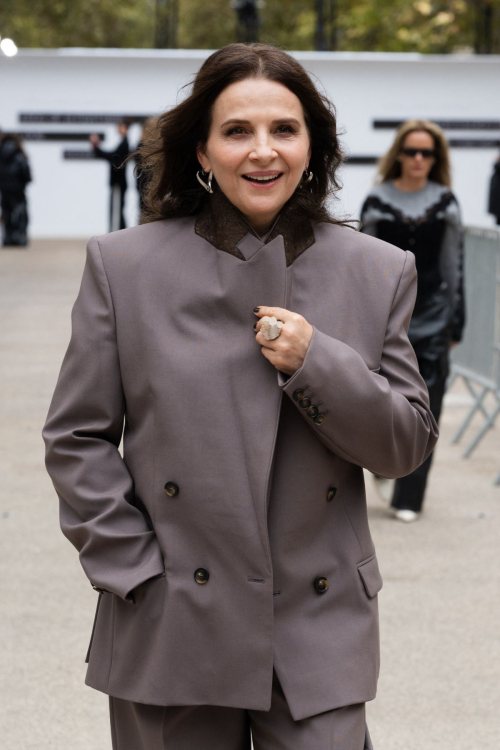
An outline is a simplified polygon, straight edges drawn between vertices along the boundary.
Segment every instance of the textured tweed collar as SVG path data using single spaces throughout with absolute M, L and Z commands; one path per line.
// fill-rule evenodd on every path
M 231 254 L 243 260 L 245 257 L 237 245 L 247 234 L 251 234 L 263 244 L 267 244 L 279 235 L 283 237 L 287 267 L 291 265 L 295 259 L 315 242 L 311 221 L 298 216 L 294 208 L 293 196 L 283 208 L 275 221 L 270 233 L 264 242 L 248 223 L 241 213 L 216 185 L 212 194 L 195 221 L 195 232 L 220 250 Z

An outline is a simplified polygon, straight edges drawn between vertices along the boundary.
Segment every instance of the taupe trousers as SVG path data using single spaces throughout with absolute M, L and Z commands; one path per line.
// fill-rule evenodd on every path
M 254 750 L 373 750 L 365 718 L 365 704 L 356 704 L 328 711 L 297 721 L 293 720 L 276 674 L 273 671 L 272 700 L 270 711 L 246 711 L 242 709 L 208 706 L 164 707 L 141 704 L 110 697 L 110 715 L 113 750 L 250 750 L 252 737 Z
M 416 293 L 415 259 L 411 253 L 345 227 L 302 219 L 291 199 L 264 244 L 220 190 L 197 216 L 155 222 L 90 239 L 81 288 L 72 313 L 72 334 L 44 429 L 47 467 L 59 497 L 61 529 L 78 550 L 86 577 L 101 590 L 88 660 L 87 684 L 121 700 L 166 707 L 211 706 L 267 712 L 271 709 L 273 668 L 278 675 L 293 721 L 374 699 L 379 671 L 378 593 L 383 585 L 368 524 L 362 466 L 383 477 L 405 476 L 422 463 L 436 445 L 437 429 L 407 333 Z M 303 365 L 289 378 L 262 355 L 253 329 L 255 305 L 281 306 L 303 315 L 314 327 Z

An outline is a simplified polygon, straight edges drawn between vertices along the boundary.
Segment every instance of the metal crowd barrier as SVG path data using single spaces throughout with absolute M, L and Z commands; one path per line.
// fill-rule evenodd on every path
M 469 227 L 465 228 L 465 267 L 466 325 L 462 342 L 451 350 L 451 372 L 448 387 L 458 378 L 462 378 L 473 399 L 470 409 L 451 442 L 458 443 L 469 426 L 475 414 L 480 412 L 485 420 L 466 448 L 462 456 L 468 457 L 495 423 L 500 414 L 500 231 Z M 490 411 L 485 405 L 485 399 L 490 394 L 496 403 Z M 494 483 L 500 486 L 500 472 Z

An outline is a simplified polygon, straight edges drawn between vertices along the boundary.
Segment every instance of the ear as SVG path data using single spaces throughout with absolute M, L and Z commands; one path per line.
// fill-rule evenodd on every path
M 209 172 L 211 168 L 209 162 L 206 152 L 205 146 L 203 144 L 199 143 L 196 150 L 197 158 L 200 165 L 205 172 Z

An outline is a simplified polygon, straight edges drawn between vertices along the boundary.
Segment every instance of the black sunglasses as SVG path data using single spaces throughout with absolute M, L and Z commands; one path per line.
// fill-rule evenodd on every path
M 406 147 L 401 149 L 401 152 L 407 156 L 411 157 L 415 157 L 420 152 L 423 158 L 432 158 L 436 156 L 436 151 L 432 149 Z

